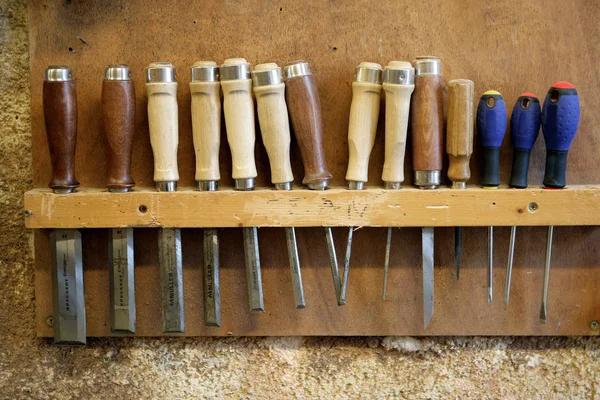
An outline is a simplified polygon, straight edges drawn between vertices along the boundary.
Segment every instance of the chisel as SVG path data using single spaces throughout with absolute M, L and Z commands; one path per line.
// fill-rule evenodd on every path
M 449 160 L 448 177 L 452 183 L 452 189 L 463 190 L 467 189 L 467 183 L 471 175 L 469 163 L 473 150 L 473 133 L 474 125 L 473 121 L 474 103 L 474 82 L 464 79 L 458 79 L 452 80 L 448 83 L 448 105 L 446 150 L 448 155 Z M 456 279 L 459 279 L 462 255 L 462 227 L 455 227 L 455 261 Z
M 252 73 L 253 89 L 256 98 L 258 118 L 263 141 L 269 158 L 271 170 L 271 180 L 277 190 L 291 190 L 294 179 L 290 161 L 290 144 L 291 140 L 288 114 L 285 99 L 285 86 L 283 82 L 282 71 L 275 63 L 258 64 Z M 286 227 L 286 239 L 296 308 L 301 309 L 306 307 L 295 231 L 295 227 Z
M 352 88 L 352 99 L 350 111 L 348 133 L 349 159 L 346 177 L 349 190 L 364 190 L 364 185 L 368 180 L 368 167 L 370 155 L 375 141 L 381 99 L 382 81 L 382 69 L 380 64 L 368 62 L 362 62 L 356 68 Z M 349 227 L 340 298 L 340 302 L 345 303 L 346 297 L 354 227 Z
M 573 85 L 567 82 L 556 82 L 549 90 L 544 101 L 541 117 L 541 124 L 546 146 L 546 163 L 543 184 L 547 189 L 563 189 L 566 184 L 566 172 L 568 151 L 577 132 L 580 118 L 580 105 L 577 91 Z M 548 294 L 553 234 L 553 226 L 549 226 L 548 231 L 546 255 L 540 317 L 541 323 L 546 323 L 547 315 Z
M 75 157 L 77 130 L 77 110 L 76 87 L 70 68 L 63 66 L 49 66 L 45 72 L 45 80 L 43 86 L 43 104 L 45 125 L 52 167 L 52 177 L 49 187 L 57 194 L 70 194 L 80 185 L 75 176 Z M 86 321 L 84 295 L 82 253 L 81 234 L 75 229 L 56 229 L 50 234 L 52 260 L 54 344 L 86 345 Z
M 523 189 L 528 187 L 527 177 L 531 150 L 539 134 L 541 109 L 539 101 L 537 97 L 530 93 L 523 93 L 518 98 L 511 114 L 511 135 L 513 146 L 513 159 L 509 187 L 517 189 Z M 511 230 L 505 288 L 504 304 L 508 305 L 509 301 L 516 237 L 516 226 L 512 226 Z
M 440 60 L 434 57 L 418 57 L 412 62 L 415 69 L 415 88 L 410 108 L 414 179 L 415 185 L 421 189 L 434 189 L 440 186 L 443 155 L 443 129 L 444 125 L 443 112 L 441 64 Z M 422 227 L 423 296 L 424 304 L 424 327 L 427 327 L 433 315 L 434 309 L 434 227 Z
M 196 167 L 195 178 L 198 190 L 203 191 L 216 191 L 220 180 L 219 157 L 221 126 L 221 107 L 219 66 L 213 61 L 198 61 L 191 68 L 191 81 L 189 85 L 191 96 L 191 109 L 193 140 L 196 157 Z M 207 326 L 220 326 L 220 318 L 219 239 L 218 230 L 214 228 L 204 228 L 203 233 L 204 267 L 203 276 L 204 322 Z
M 172 63 L 158 62 L 148 65 L 145 88 L 148 100 L 148 116 L 150 139 L 154 160 L 154 180 L 158 191 L 165 192 L 176 192 L 179 178 L 177 161 L 178 141 L 178 112 L 176 71 Z M 160 273 L 161 298 L 163 317 L 163 332 L 168 333 L 184 332 L 184 310 L 181 232 L 179 228 L 164 227 L 159 229 L 158 240 L 158 258 Z
M 295 61 L 284 67 L 284 74 L 286 81 L 286 100 L 291 123 L 300 151 L 305 173 L 302 183 L 312 190 L 324 190 L 328 188 L 329 182 L 332 177 L 327 168 L 323 145 L 323 131 L 320 100 L 316 85 L 308 63 L 304 61 Z M 331 227 L 324 227 L 335 291 L 338 305 L 343 305 L 340 295 L 341 289 L 337 259 Z
M 250 72 L 250 64 L 243 58 L 226 59 L 220 69 L 224 111 L 227 137 L 232 156 L 232 176 L 234 180 L 236 190 L 249 191 L 254 189 L 257 173 L 254 156 L 255 138 L 254 105 L 252 97 L 252 82 Z M 263 293 L 257 227 L 243 227 L 245 261 L 250 312 L 264 311 Z
M 129 192 L 134 185 L 131 175 L 131 161 L 135 119 L 135 94 L 129 66 L 116 64 L 107 66 L 102 87 L 102 120 L 108 146 L 108 176 L 107 187 L 110 192 L 119 193 Z M 109 245 L 109 259 L 111 331 L 115 333 L 135 333 L 136 317 L 134 270 L 133 228 L 114 228 L 110 230 Z
M 501 94 L 497 91 L 489 90 L 484 93 L 479 102 L 477 112 L 477 129 L 480 136 L 483 149 L 483 168 L 482 185 L 484 189 L 498 189 L 500 183 L 499 174 L 499 165 L 500 149 L 505 133 L 507 121 L 506 105 Z M 488 229 L 488 264 L 487 275 L 488 303 L 492 302 L 493 292 L 493 228 L 491 225 Z
M 399 190 L 404 180 L 404 163 L 411 96 L 414 90 L 414 69 L 409 62 L 401 61 L 390 61 L 383 71 L 382 86 L 385 93 L 385 157 L 382 175 L 382 179 L 385 183 L 385 188 L 389 190 Z M 386 244 L 382 296 L 385 301 L 386 298 L 388 273 L 389 273 L 392 232 L 392 227 L 388 227 Z

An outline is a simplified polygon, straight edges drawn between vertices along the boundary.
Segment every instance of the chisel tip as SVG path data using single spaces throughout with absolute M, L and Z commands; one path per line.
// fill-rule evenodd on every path
M 543 324 L 545 324 L 547 319 L 547 309 L 545 304 L 542 304 L 542 306 L 540 312 L 540 322 Z

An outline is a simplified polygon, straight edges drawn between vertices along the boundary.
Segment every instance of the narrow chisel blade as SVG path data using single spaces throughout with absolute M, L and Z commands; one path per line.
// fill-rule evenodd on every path
M 184 308 L 183 285 L 182 253 L 181 242 L 181 230 L 177 228 L 161 228 L 159 231 L 158 241 L 161 295 L 163 318 L 163 331 L 166 333 L 179 333 L 184 332 Z
M 462 259 L 462 243 L 463 227 L 456 227 L 455 230 L 455 265 L 456 279 L 458 280 L 460 276 L 460 271 Z
M 55 344 L 80 345 L 86 345 L 86 320 L 84 296 L 81 236 L 80 232 L 74 229 L 62 229 L 51 232 L 51 238 L 53 293 L 54 314 L 53 323 Z
M 135 333 L 136 321 L 135 289 L 134 280 L 134 259 L 133 236 L 133 229 L 129 228 L 115 228 L 110 230 L 109 251 L 110 300 L 111 310 L 111 331 L 115 333 Z
M 329 257 L 332 276 L 336 295 L 336 299 L 339 306 L 344 304 L 340 302 L 341 288 L 341 284 L 339 274 L 339 269 L 334 241 L 332 231 L 330 227 L 324 227 L 325 236 L 326 240 Z
M 288 250 L 288 254 L 291 272 L 291 273 L 296 309 L 302 309 L 306 307 L 301 273 L 299 259 L 296 236 L 294 227 L 286 227 L 286 239 Z
M 382 296 L 383 300 L 386 300 L 387 288 L 387 284 L 389 271 L 390 261 L 391 246 L 392 232 L 392 227 L 388 227 L 385 253 L 384 270 L 384 278 L 383 283 Z
M 348 231 L 346 252 L 344 260 L 344 267 L 342 280 L 341 285 L 340 297 L 338 301 L 338 305 L 342 305 L 346 304 L 347 288 L 349 272 L 351 256 L 352 244 L 354 227 L 349 227 Z
M 506 278 L 504 303 L 507 307 L 509 303 L 512 274 L 514 260 L 514 256 L 516 236 L 516 231 L 517 227 L 512 225 L 509 245 L 509 249 L 508 260 Z
M 422 227 L 422 251 L 423 273 L 423 295 L 424 317 L 424 327 L 427 328 L 434 313 L 434 227 Z
M 208 228 L 203 230 L 204 266 L 203 282 L 204 292 L 204 317 L 205 325 L 210 326 L 215 326 L 219 327 L 221 322 L 220 313 L 220 281 L 219 272 L 220 268 L 219 259 L 219 238 L 217 229 L 212 228 Z
M 250 227 L 248 228 L 243 228 L 245 260 L 249 301 L 249 307 L 251 312 L 264 311 L 263 294 L 259 250 L 257 227 Z

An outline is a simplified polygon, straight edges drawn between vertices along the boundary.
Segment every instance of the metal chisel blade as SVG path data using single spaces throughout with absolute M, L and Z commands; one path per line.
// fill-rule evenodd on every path
M 341 297 L 341 284 L 339 274 L 339 269 L 336 252 L 332 231 L 330 227 L 324 227 L 325 236 L 326 240 L 330 263 L 335 292 L 337 301 L 340 306 L 345 304 L 340 302 Z
M 219 327 L 221 322 L 220 313 L 220 282 L 219 271 L 220 267 L 219 260 L 219 238 L 217 229 L 212 228 L 208 228 L 203 230 L 204 264 L 203 284 L 204 290 L 204 317 L 205 325 L 210 326 L 215 326 Z
M 263 294 L 259 250 L 257 227 L 248 227 L 243 228 L 245 260 L 249 301 L 250 312 L 264 311 Z
M 344 260 L 344 266 L 339 302 L 338 300 L 339 305 L 343 305 L 346 303 L 347 289 L 348 280 L 350 264 L 351 256 L 352 244 L 354 227 L 349 227 L 347 241 L 347 245 L 346 252 Z
M 110 230 L 109 251 L 110 298 L 111 316 L 111 331 L 115 333 L 135 333 L 136 321 L 135 289 L 134 280 L 134 259 L 133 236 L 133 229 L 129 228 L 116 228 Z
M 184 332 L 184 309 L 183 286 L 182 252 L 181 243 L 181 230 L 178 228 L 159 228 L 158 243 L 161 295 L 161 299 L 163 315 L 163 332 L 168 333 L 179 333 Z
M 53 323 L 55 344 L 80 345 L 86 345 L 86 321 L 84 295 L 81 233 L 74 229 L 56 229 L 51 234 L 52 269 L 54 314 Z
M 456 279 L 458 280 L 460 276 L 460 271 L 462 259 L 462 243 L 463 227 L 456 227 L 455 230 L 455 267 Z
M 509 306 L 510 291 L 512 275 L 513 266 L 514 262 L 514 256 L 516 236 L 516 231 L 517 227 L 512 225 L 509 246 L 508 260 L 506 277 L 504 302 L 505 306 Z
M 434 313 L 434 231 L 434 227 L 422 227 L 422 251 L 423 273 L 423 295 L 424 317 L 424 327 L 427 328 Z
M 286 227 L 286 239 L 288 250 L 288 254 L 291 272 L 292 281 L 295 301 L 296 309 L 302 309 L 306 307 L 301 273 L 299 259 L 296 236 L 294 227 Z

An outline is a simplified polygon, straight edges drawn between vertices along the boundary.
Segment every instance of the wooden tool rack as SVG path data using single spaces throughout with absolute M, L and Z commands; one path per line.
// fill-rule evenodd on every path
M 196 4 L 157 1 L 29 3 L 31 74 L 33 189 L 25 194 L 25 226 L 35 230 L 36 323 L 38 336 L 53 336 L 49 233 L 52 228 L 81 228 L 88 336 L 109 336 L 108 227 L 135 227 L 137 331 L 138 336 L 162 336 L 157 260 L 157 227 L 182 227 L 185 299 L 186 335 L 598 335 L 600 315 L 600 128 L 597 70 L 600 58 L 594 47 L 600 34 L 592 4 L 566 5 L 559 1 L 473 3 L 470 7 L 446 1 L 433 8 L 426 4 L 388 1 L 373 3 L 256 2 L 223 2 Z M 381 190 L 384 127 L 382 111 L 366 191 L 345 191 L 344 178 L 348 159 L 347 130 L 354 67 L 365 60 L 386 64 L 390 59 L 407 60 L 431 52 L 441 59 L 444 79 L 467 78 L 474 80 L 476 96 L 493 87 L 503 93 L 510 112 L 519 94 L 528 90 L 542 97 L 553 82 L 568 79 L 578 88 L 582 112 L 580 128 L 569 155 L 568 187 L 561 191 L 540 189 L 545 156 L 543 137 L 538 140 L 532 154 L 528 189 L 516 190 L 504 186 L 494 191 L 480 189 L 481 157 L 477 136 L 471 165 L 472 177 L 466 192 L 445 188 L 425 192 L 413 188 L 409 140 L 405 168 L 406 181 L 402 191 Z M 303 173 L 296 144 L 292 142 L 292 164 L 296 184 L 291 192 L 274 191 L 270 186 L 267 155 L 257 131 L 257 191 L 244 193 L 232 191 L 231 157 L 223 131 L 221 143 L 221 179 L 219 192 L 203 193 L 194 190 L 194 156 L 190 118 L 189 67 L 198 59 L 222 60 L 236 55 L 253 63 L 272 61 L 282 64 L 300 58 L 309 61 L 319 88 L 323 110 L 327 162 L 334 177 L 331 190 L 320 193 L 301 189 Z M 67 64 L 76 78 L 79 114 L 76 170 L 81 186 L 75 195 L 56 195 L 46 188 L 51 173 L 41 102 L 43 71 L 50 64 Z M 105 190 L 106 146 L 100 120 L 100 93 L 104 67 L 117 62 L 129 64 L 135 85 L 137 104 L 133 159 L 134 191 L 123 195 Z M 144 67 L 152 61 L 172 61 L 178 73 L 180 190 L 175 193 L 157 193 L 153 187 L 153 168 L 144 94 Z M 215 328 L 202 325 L 202 227 L 221 227 L 222 327 Z M 265 313 L 248 313 L 241 226 L 261 226 L 259 235 L 264 287 Z M 347 225 L 356 227 L 346 306 L 337 305 L 321 226 L 333 226 L 339 260 L 343 259 Z M 435 226 L 435 312 L 429 328 L 423 329 L 420 226 Z M 307 309 L 295 310 L 283 228 L 296 225 Z M 539 316 L 547 225 L 556 225 L 550 284 L 548 324 L 539 324 Z M 510 306 L 502 304 L 510 225 L 524 226 L 518 230 Z M 495 225 L 494 301 L 488 305 L 486 287 L 486 228 Z M 386 226 L 395 226 L 387 300 L 381 300 Z M 453 226 L 465 226 L 462 278 L 454 279 Z M 501 182 L 508 182 L 512 150 L 508 132 L 501 151 Z

